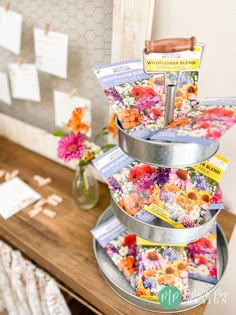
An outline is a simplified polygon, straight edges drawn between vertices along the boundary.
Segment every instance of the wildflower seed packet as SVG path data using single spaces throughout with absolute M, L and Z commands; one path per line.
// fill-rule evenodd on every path
M 194 242 L 188 244 L 187 254 L 188 258 L 188 262 L 189 278 L 191 278 L 211 283 L 215 284 L 217 281 L 217 236 L 216 225 L 214 225 L 210 231 L 202 238 Z
M 227 164 L 227 160 L 218 155 L 211 158 L 211 160 L 195 166 L 182 169 L 161 168 L 152 166 L 135 161 L 126 155 L 118 146 L 93 160 L 94 165 L 107 183 L 113 198 L 124 211 L 142 221 L 150 222 L 157 217 L 178 228 L 191 227 L 201 224 L 203 221 L 208 209 L 216 210 L 223 208 L 221 197 L 218 185 L 225 170 Z
M 157 74 L 153 74 L 149 75 L 144 72 L 143 67 L 143 63 L 139 60 L 130 61 L 95 67 L 95 72 L 106 95 L 108 100 L 111 104 L 114 112 L 117 116 L 120 123 L 124 130 L 131 133 L 138 138 L 149 138 L 157 130 L 164 127 L 165 98 L 166 100 L 165 87 L 168 82 L 176 83 L 178 85 L 176 101 L 175 116 L 178 117 L 189 111 L 196 102 L 198 77 L 198 71 L 184 71 L 180 73 L 172 72 L 164 72 Z
M 211 146 L 215 142 L 219 140 L 227 131 L 236 124 L 236 98 L 222 99 L 214 99 L 201 102 L 190 111 L 183 117 L 179 117 L 170 124 L 163 130 L 158 132 L 151 136 L 151 140 L 156 140 L 176 142 L 180 142 L 195 143 L 207 146 Z
M 122 171 L 123 168 L 131 164 L 134 160 L 127 155 L 122 151 L 120 147 L 116 146 L 111 149 L 107 151 L 103 154 L 93 160 L 93 163 L 102 177 L 108 185 L 109 190 L 110 189 L 114 199 L 119 203 L 120 197 L 117 196 L 123 195 L 124 191 L 121 185 L 115 178 L 113 175 Z M 135 214 L 136 218 L 144 222 L 149 223 L 156 218 L 152 214 L 148 213 L 140 208 Z
M 136 296 L 153 301 L 159 301 L 158 296 L 160 291 L 166 287 L 171 286 L 176 286 L 180 291 L 182 295 L 182 301 L 188 300 L 189 296 L 189 288 L 187 260 L 186 245 L 165 245 L 149 242 L 138 237 L 137 238 L 137 264 L 136 287 Z
M 95 227 L 91 232 L 95 238 L 104 249 L 106 253 L 111 259 L 116 266 L 128 281 L 135 290 L 136 264 L 136 236 L 127 230 L 125 228 L 114 215 L 105 222 L 100 225 Z
M 142 209 L 178 228 L 191 227 L 202 224 L 207 211 L 219 182 L 224 172 L 227 165 L 227 160 L 217 154 L 208 161 L 195 166 L 180 169 L 164 168 L 159 168 L 134 161 L 107 180 L 112 191 L 113 180 L 121 186 L 121 190 L 115 191 L 114 196 L 120 206 L 131 215 L 135 215 Z

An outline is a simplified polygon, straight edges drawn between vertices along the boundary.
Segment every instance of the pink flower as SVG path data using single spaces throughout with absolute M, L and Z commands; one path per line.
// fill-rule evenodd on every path
M 163 258 L 162 257 L 162 256 L 157 254 L 155 251 L 149 251 L 151 252 L 147 252 L 142 259 L 142 262 L 146 270 L 153 269 L 157 270 L 162 268 L 166 266 L 167 260 Z
M 206 135 L 205 137 L 210 139 L 214 141 L 217 141 L 220 137 L 221 139 L 222 133 L 221 131 L 220 131 L 209 131 Z
M 58 156 L 60 159 L 64 159 L 64 161 L 68 162 L 73 159 L 78 159 L 82 157 L 83 152 L 86 146 L 84 145 L 85 137 L 79 133 L 78 135 L 70 134 L 67 135 L 59 141 L 58 148 Z
M 171 171 L 169 175 L 169 182 L 174 185 L 180 188 L 181 189 L 191 190 L 193 186 L 192 182 L 191 182 L 188 174 L 185 170 L 181 169 L 171 169 Z
M 223 202 L 221 193 L 217 193 L 217 191 L 213 196 L 211 200 L 212 203 L 218 203 Z
M 216 267 L 213 267 L 209 269 L 210 273 L 210 276 L 214 278 L 217 278 L 217 271 Z

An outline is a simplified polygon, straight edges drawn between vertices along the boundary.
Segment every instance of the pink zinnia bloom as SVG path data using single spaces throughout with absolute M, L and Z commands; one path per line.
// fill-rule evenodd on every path
M 58 157 L 65 160 L 67 162 L 68 162 L 73 159 L 77 159 L 81 158 L 84 150 L 86 146 L 84 145 L 85 138 L 84 136 L 80 134 L 76 135 L 72 134 L 68 134 L 63 138 L 59 141 L 58 148 Z
M 191 182 L 188 174 L 185 170 L 181 169 L 171 169 L 171 171 L 169 175 L 169 182 L 174 185 L 175 185 L 181 189 L 191 190 L 193 186 L 192 182 Z
M 157 270 L 162 268 L 166 266 L 167 260 L 163 258 L 162 257 L 162 256 L 157 254 L 155 251 L 150 251 L 152 252 L 147 252 L 142 258 L 142 262 L 146 270 L 152 269 Z

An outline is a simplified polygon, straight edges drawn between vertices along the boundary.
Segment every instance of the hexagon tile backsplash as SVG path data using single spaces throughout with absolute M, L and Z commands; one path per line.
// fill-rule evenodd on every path
M 39 103 L 35 103 L 27 101 L 23 101 L 13 100 L 13 105 L 9 106 L 0 102 L 0 112 L 4 113 L 33 125 L 51 132 L 55 129 L 54 120 L 53 95 L 53 90 L 56 89 L 68 92 L 77 86 L 79 96 L 91 99 L 92 103 L 93 135 L 95 134 L 108 122 L 108 104 L 103 92 L 94 74 L 93 69 L 94 65 L 110 63 L 111 55 L 112 21 L 113 0 L 50 0 L 46 1 L 42 0 L 11 0 L 10 5 L 11 10 L 15 11 L 23 15 L 23 29 L 22 36 L 21 55 L 26 63 L 34 63 L 34 53 L 33 30 L 34 27 L 44 28 L 46 23 L 50 23 L 50 29 L 56 31 L 69 34 L 68 78 L 65 80 L 39 71 L 42 101 Z M 0 47 L 0 71 L 7 71 L 7 64 L 10 62 L 16 62 L 18 58 L 17 56 Z

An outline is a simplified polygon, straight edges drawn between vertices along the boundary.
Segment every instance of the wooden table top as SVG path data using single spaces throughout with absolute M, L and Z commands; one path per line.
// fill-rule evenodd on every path
M 98 218 L 110 203 L 109 193 L 106 185 L 100 184 L 100 200 L 97 206 L 93 209 L 88 211 L 79 209 L 71 196 L 71 188 L 74 172 L 67 168 L 34 153 L 4 138 L 0 137 L 0 168 L 8 170 L 19 169 L 20 173 L 19 177 L 27 183 L 44 197 L 46 197 L 55 192 L 64 198 L 63 202 L 55 208 L 57 216 L 53 219 L 41 214 L 31 219 L 27 214 L 32 207 L 26 208 L 16 215 L 7 220 L 0 219 L 0 237 L 6 240 L 13 246 L 17 248 L 69 288 L 103 313 L 109 315 L 128 314 L 126 315 L 134 314 L 138 315 L 153 314 L 131 305 L 123 300 L 110 289 L 100 274 L 98 269 L 93 251 L 91 230 L 95 225 Z M 236 222 L 236 216 L 222 211 L 218 220 L 223 228 L 228 239 Z M 52 177 L 52 183 L 40 189 L 32 178 L 36 174 L 46 177 Z M 201 315 L 206 306 L 202 305 L 192 310 L 178 314 L 193 315 Z

